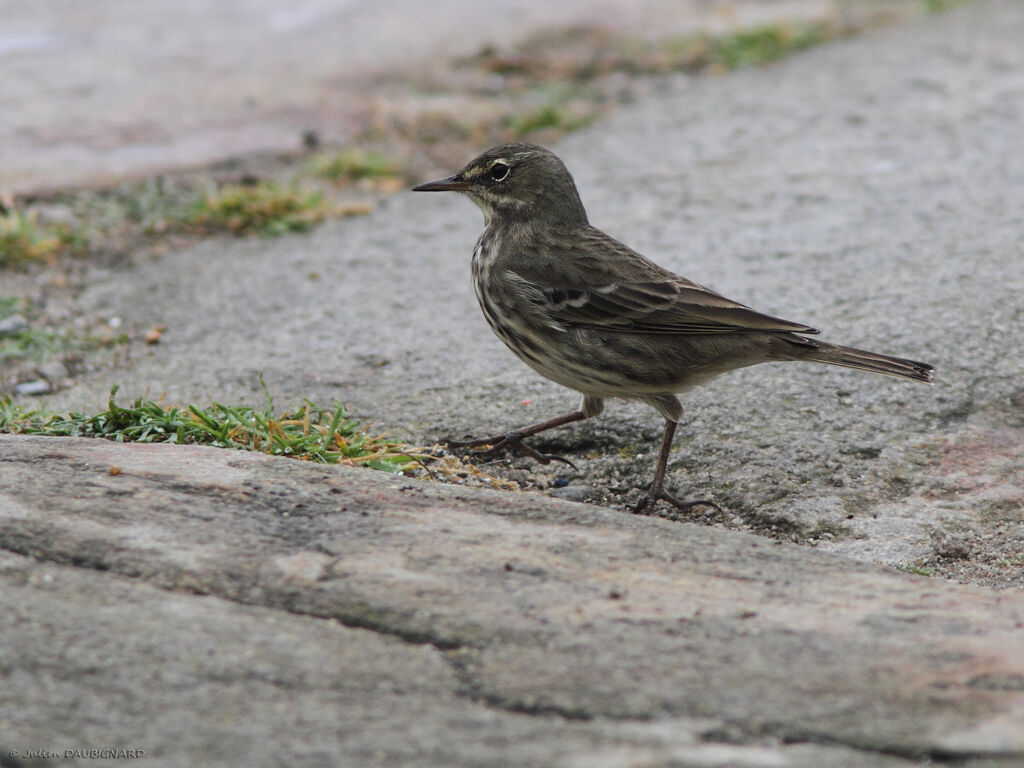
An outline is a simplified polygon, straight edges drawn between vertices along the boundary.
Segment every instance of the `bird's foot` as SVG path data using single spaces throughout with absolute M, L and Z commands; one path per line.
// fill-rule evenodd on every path
M 488 460 L 508 451 L 528 456 L 542 464 L 548 464 L 554 461 L 565 463 L 574 469 L 578 469 L 571 461 L 559 455 L 543 453 L 526 444 L 523 440 L 524 434 L 519 431 L 511 431 L 501 435 L 482 438 L 469 438 L 461 440 L 448 440 L 445 445 L 454 450 L 477 449 L 468 451 L 470 456 Z
M 661 487 L 652 487 L 639 501 L 633 509 L 632 513 L 646 515 L 653 514 L 656 505 L 659 500 L 668 502 L 678 510 L 685 512 L 691 511 L 698 506 L 709 506 L 724 514 L 723 509 L 713 501 L 702 499 L 687 501 L 679 501 Z

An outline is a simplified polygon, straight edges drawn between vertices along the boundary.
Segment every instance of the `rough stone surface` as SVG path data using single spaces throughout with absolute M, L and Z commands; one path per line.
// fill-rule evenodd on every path
M 628 515 L 533 494 L 472 491 L 363 471 L 201 447 L 124 445 L 98 440 L 1 436 L 0 441 L 0 626 L 1 714 L 8 749 L 141 748 L 161 765 L 241 764 L 462 765 L 569 765 L 902 766 L 933 756 L 964 761 L 1022 758 L 1024 595 L 946 584 L 739 533 Z

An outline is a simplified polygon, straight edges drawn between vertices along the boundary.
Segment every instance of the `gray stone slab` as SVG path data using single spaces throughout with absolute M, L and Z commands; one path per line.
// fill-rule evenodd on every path
M 266 765 L 281 755 L 302 763 L 335 748 L 373 764 L 485 764 L 496 756 L 525 765 L 586 764 L 586 756 L 610 748 L 609 766 L 678 759 L 679 765 L 885 765 L 934 757 L 1022 759 L 1024 596 L 945 584 L 735 532 L 641 517 L 537 495 L 461 489 L 370 472 L 203 447 L 131 445 L 95 440 L 1 436 L 0 446 L 0 549 L 6 551 L 3 624 L 4 716 L 17 724 L 15 748 L 37 743 L 76 744 L 126 740 L 177 761 L 201 749 L 226 762 L 239 753 Z

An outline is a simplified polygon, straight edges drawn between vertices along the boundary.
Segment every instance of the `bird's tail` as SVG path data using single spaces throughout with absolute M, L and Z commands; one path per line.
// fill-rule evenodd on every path
M 811 343 L 799 351 L 793 356 L 797 359 L 819 362 L 929 383 L 932 381 L 933 365 L 926 363 L 890 356 L 859 349 L 826 343 L 808 339 L 800 339 Z

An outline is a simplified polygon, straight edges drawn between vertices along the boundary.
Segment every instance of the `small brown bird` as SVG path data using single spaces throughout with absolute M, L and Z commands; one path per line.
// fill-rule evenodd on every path
M 699 504 L 718 506 L 706 499 L 680 503 L 664 490 L 664 478 L 674 432 L 683 410 L 676 394 L 734 369 L 765 362 L 808 361 L 841 366 L 930 383 L 933 365 L 818 341 L 805 336 L 819 332 L 806 325 L 767 316 L 663 268 L 590 225 L 572 176 L 558 157 L 540 146 L 512 143 L 487 150 L 451 177 L 415 186 L 412 191 L 457 191 L 466 194 L 484 212 L 485 228 L 472 254 L 472 275 L 478 301 L 489 326 L 516 356 L 543 376 L 583 395 L 579 409 L 498 436 L 449 442 L 453 448 L 490 447 L 483 456 L 514 449 L 545 463 L 562 458 L 540 453 L 523 442 L 524 437 L 600 414 L 606 397 L 638 400 L 653 406 L 667 421 L 652 485 L 633 510 L 638 513 L 649 511 L 661 499 L 685 510 Z

